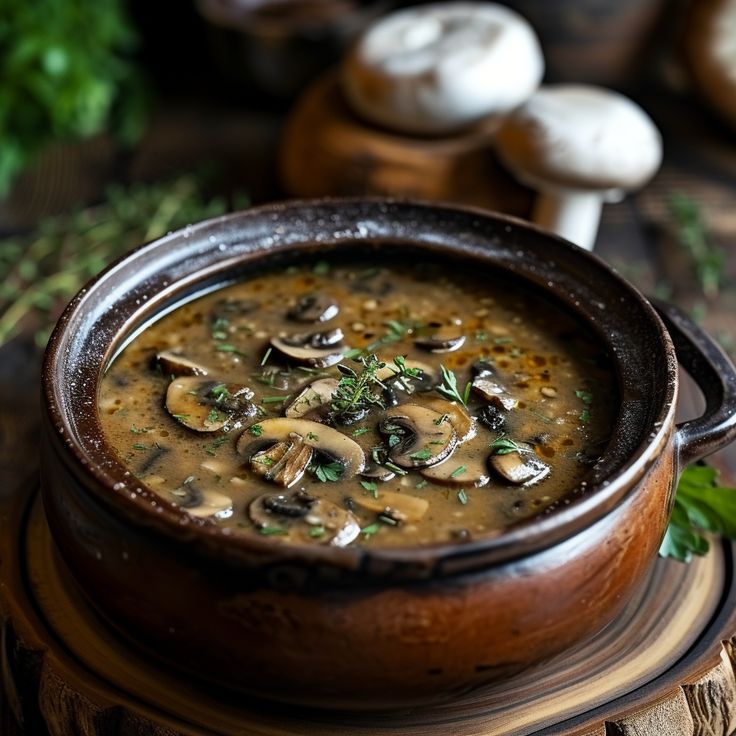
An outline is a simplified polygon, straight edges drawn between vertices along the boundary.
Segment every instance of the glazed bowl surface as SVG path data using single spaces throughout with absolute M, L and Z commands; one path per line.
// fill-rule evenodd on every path
M 44 423 L 42 486 L 47 518 L 59 552 L 83 592 L 110 624 L 155 656 L 204 680 L 266 698 L 329 708 L 393 708 L 437 701 L 511 675 L 555 655 L 609 624 L 636 590 L 653 563 L 667 525 L 680 466 L 719 448 L 734 437 L 736 378 L 728 360 L 705 334 L 671 308 L 660 306 L 669 331 L 651 304 L 598 258 L 521 221 L 476 210 L 380 200 L 327 200 L 269 205 L 192 226 L 144 246 L 109 268 L 75 297 L 58 324 L 47 350 L 43 371 Z M 341 548 L 318 545 L 275 545 L 267 539 L 242 536 L 188 514 L 144 487 L 118 460 L 101 430 L 96 398 L 103 373 L 123 347 L 152 321 L 198 295 L 247 277 L 256 268 L 286 264 L 317 254 L 323 257 L 363 256 L 384 261 L 407 254 L 499 273 L 543 293 L 595 332 L 613 359 L 620 405 L 608 449 L 583 482 L 547 512 L 483 539 L 410 548 Z M 708 404 L 704 416 L 679 426 L 674 421 L 678 387 L 678 356 L 702 387 Z

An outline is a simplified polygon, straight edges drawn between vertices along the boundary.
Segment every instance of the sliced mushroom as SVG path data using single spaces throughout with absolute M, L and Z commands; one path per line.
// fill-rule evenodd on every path
M 248 508 L 249 517 L 259 530 L 277 529 L 279 533 L 272 535 L 274 539 L 293 542 L 304 542 L 345 546 L 357 538 L 360 533 L 360 526 L 355 516 L 349 511 L 325 499 L 317 499 L 302 491 L 289 494 L 265 494 L 255 499 Z
M 212 517 L 223 519 L 230 517 L 233 512 L 232 498 L 211 490 L 203 491 L 192 482 L 185 482 L 182 486 L 170 492 L 172 502 L 194 517 Z
M 471 370 L 473 378 L 489 378 L 495 376 L 496 372 L 493 365 L 489 362 L 485 360 L 478 360 L 471 366 Z
M 282 338 L 278 337 L 273 337 L 270 342 L 273 347 L 286 357 L 311 367 L 322 368 L 328 367 L 341 361 L 343 354 L 347 349 L 346 347 L 337 347 L 344 337 L 342 332 L 339 328 L 326 333 L 318 333 L 294 335 Z
M 463 443 L 475 436 L 477 430 L 475 421 L 467 412 L 463 406 L 457 403 L 441 399 L 430 399 L 425 402 L 425 405 L 444 416 L 446 415 L 456 432 L 458 443 Z
M 396 366 L 392 363 L 388 363 L 376 372 L 376 378 L 394 390 L 404 391 L 408 393 L 431 391 L 438 383 L 437 370 L 425 363 L 418 361 L 406 359 L 405 364 L 406 368 L 418 370 L 419 374 L 415 377 L 399 377 Z
M 439 464 L 420 470 L 423 477 L 437 484 L 458 487 L 480 487 L 486 485 L 489 481 L 489 473 L 486 460 L 487 448 L 486 442 L 479 438 L 475 442 L 471 441 L 457 448 L 448 459 Z
M 491 404 L 507 411 L 514 409 L 518 404 L 518 400 L 509 395 L 503 386 L 494 381 L 487 378 L 478 377 L 473 380 L 471 385 L 473 391 Z
M 301 479 L 313 456 L 313 449 L 304 443 L 303 437 L 291 432 L 287 441 L 277 442 L 269 448 L 256 453 L 250 457 L 250 467 L 255 474 L 284 487 L 290 487 Z
M 489 459 L 489 464 L 496 474 L 509 483 L 516 485 L 528 485 L 540 481 L 550 473 L 550 467 L 536 456 L 533 448 L 525 443 L 515 443 L 518 449 L 500 454 L 492 454 Z
M 303 322 L 326 322 L 336 317 L 339 312 L 339 307 L 336 301 L 327 295 L 321 294 L 311 294 L 300 297 L 295 306 L 289 310 L 288 315 L 292 320 Z
M 369 495 L 355 497 L 355 503 L 364 508 L 386 516 L 398 522 L 406 522 L 411 523 L 420 521 L 428 510 L 429 502 L 424 498 L 398 492 L 386 491 L 380 491 L 377 498 Z
M 493 404 L 489 404 L 482 408 L 478 415 L 478 420 L 490 429 L 497 432 L 502 431 L 505 425 L 506 419 L 505 410 Z
M 423 406 L 415 404 L 405 404 L 387 410 L 379 427 L 380 431 L 389 437 L 389 456 L 392 462 L 404 468 L 413 468 L 426 467 L 440 462 L 450 455 L 457 443 L 457 435 L 451 423 L 444 419 L 443 414 Z M 397 441 L 392 444 L 391 437 L 398 437 Z
M 155 361 L 165 375 L 185 376 L 207 376 L 210 371 L 205 367 L 194 362 L 180 353 L 171 350 L 161 352 L 156 355 Z
M 300 392 L 292 403 L 288 407 L 285 412 L 286 418 L 303 418 L 315 415 L 319 415 L 321 410 L 325 408 L 329 408 L 332 396 L 338 385 L 338 380 L 334 378 L 321 378 L 311 383 Z
M 432 335 L 416 338 L 414 342 L 416 346 L 434 353 L 444 353 L 456 351 L 464 344 L 466 339 L 465 335 L 459 333 L 458 327 L 454 325 L 449 325 L 438 328 Z
M 239 427 L 243 420 L 256 414 L 258 409 L 250 400 L 254 394 L 248 387 L 238 384 L 225 383 L 197 377 L 180 377 L 173 380 L 169 385 L 166 396 L 166 409 L 172 417 L 188 428 L 200 432 L 213 432 L 225 428 Z
M 363 477 L 378 480 L 383 482 L 391 480 L 395 477 L 395 473 L 389 469 L 368 458 L 365 467 L 361 474 Z
M 364 452 L 357 443 L 337 430 L 320 423 L 304 419 L 274 418 L 259 422 L 260 434 L 256 437 L 248 430 L 244 431 L 238 440 L 237 449 L 240 454 L 249 455 L 253 446 L 273 442 L 287 442 L 293 433 L 303 438 L 304 444 L 340 463 L 344 468 L 341 478 L 348 478 L 363 471 L 365 464 Z

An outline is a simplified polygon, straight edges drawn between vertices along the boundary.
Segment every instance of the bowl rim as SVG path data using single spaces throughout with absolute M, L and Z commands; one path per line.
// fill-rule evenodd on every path
M 127 519 L 157 534 L 200 547 L 208 554 L 251 566 L 276 561 L 358 571 L 362 578 L 387 579 L 449 576 L 515 560 L 554 546 L 604 518 L 626 498 L 657 457 L 673 431 L 678 384 L 676 355 L 669 334 L 657 313 L 641 293 L 600 258 L 539 227 L 518 218 L 473 207 L 381 197 L 350 197 L 279 201 L 189 225 L 130 251 L 88 282 L 64 310 L 50 338 L 43 360 L 42 383 L 45 437 L 65 467 L 98 501 L 123 513 Z M 207 520 L 192 517 L 145 486 L 127 471 L 104 439 L 97 415 L 97 392 L 102 374 L 124 339 L 119 333 L 105 342 L 107 350 L 100 368 L 83 389 L 88 404 L 92 400 L 97 435 L 81 438 L 62 407 L 68 407 L 68 382 L 58 378 L 69 354 L 71 324 L 83 314 L 87 301 L 127 266 L 152 254 L 172 252 L 185 241 L 192 242 L 234 226 L 267 220 L 288 227 L 288 216 L 333 212 L 344 215 L 352 210 L 386 218 L 419 214 L 488 224 L 544 242 L 554 255 L 578 259 L 603 275 L 630 300 L 657 334 L 667 380 L 660 394 L 647 398 L 658 402 L 652 423 L 653 431 L 641 442 L 615 475 L 587 488 L 587 492 L 564 507 L 532 517 L 502 531 L 465 542 L 450 541 L 419 546 L 343 547 L 287 543 L 274 544 L 272 539 L 236 534 Z M 311 238 L 282 243 L 282 252 L 293 254 L 307 242 L 316 254 L 321 246 L 337 246 Z M 365 241 L 401 239 L 416 247 L 427 247 L 426 242 L 384 233 L 372 233 Z M 206 269 L 195 272 L 192 282 L 202 287 L 209 273 Z M 446 243 L 448 257 L 461 259 L 465 253 Z M 268 254 L 268 246 L 254 246 L 253 253 L 263 258 Z M 144 315 L 148 307 L 141 304 L 132 314 Z M 588 316 L 576 302 L 578 318 Z M 221 274 L 234 269 L 232 262 L 228 268 L 219 267 Z M 180 294 L 173 306 L 185 303 Z M 153 313 L 156 320 L 164 313 L 159 310 Z M 208 293 L 200 287 L 195 296 Z M 220 279 L 217 289 L 227 284 Z M 112 348 L 117 337 L 118 348 Z

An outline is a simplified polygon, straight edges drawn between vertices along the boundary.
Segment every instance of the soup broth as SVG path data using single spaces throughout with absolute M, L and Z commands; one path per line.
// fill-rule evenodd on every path
M 136 337 L 116 359 L 103 378 L 98 402 L 105 435 L 126 467 L 151 490 L 191 514 L 241 534 L 267 536 L 277 543 L 390 546 L 427 544 L 484 537 L 543 512 L 580 485 L 605 448 L 613 426 L 616 391 L 609 360 L 600 342 L 565 311 L 520 284 L 465 269 L 397 260 L 387 265 L 318 262 L 264 272 L 181 306 Z

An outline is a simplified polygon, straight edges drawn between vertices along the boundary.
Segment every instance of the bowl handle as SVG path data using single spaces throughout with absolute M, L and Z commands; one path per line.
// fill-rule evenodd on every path
M 666 326 L 674 344 L 678 361 L 693 378 L 703 393 L 706 404 L 704 415 L 677 425 L 677 442 L 680 467 L 698 460 L 724 447 L 736 438 L 736 368 L 714 339 L 677 308 L 663 301 L 650 299 Z

